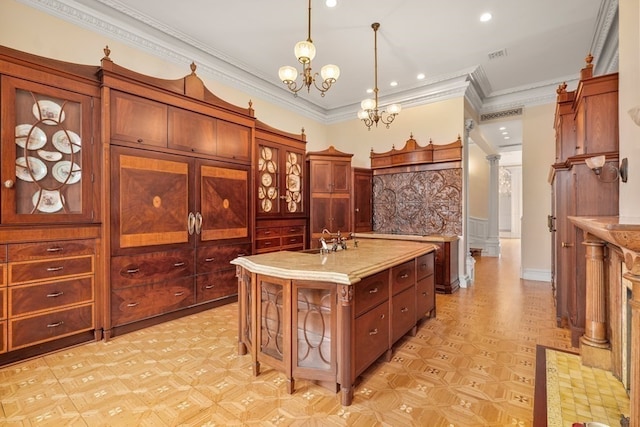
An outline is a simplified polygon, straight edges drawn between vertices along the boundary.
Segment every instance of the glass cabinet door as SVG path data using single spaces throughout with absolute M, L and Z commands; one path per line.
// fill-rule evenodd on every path
M 285 169 L 284 179 L 285 181 L 283 187 L 285 189 L 284 200 L 284 211 L 287 213 L 303 213 L 303 179 L 304 159 L 302 153 L 291 151 L 285 151 Z
M 258 198 L 257 207 L 259 214 L 280 214 L 280 196 L 279 181 L 280 173 L 279 149 L 274 147 L 263 145 L 258 145 L 258 183 L 257 194 Z
M 94 217 L 91 193 L 93 146 L 92 136 L 93 128 L 91 97 L 47 86 L 3 76 L 2 81 L 2 223 L 51 223 L 84 220 L 90 220 Z
M 279 148 L 274 146 L 260 145 L 258 147 L 257 206 L 259 215 L 282 215 L 302 214 L 304 210 L 303 191 L 304 152 L 289 150 L 285 147 Z

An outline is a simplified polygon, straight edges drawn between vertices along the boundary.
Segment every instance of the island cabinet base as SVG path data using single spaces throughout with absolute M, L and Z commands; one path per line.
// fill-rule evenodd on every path
M 312 381 L 335 392 L 340 392 L 342 405 L 347 406 L 352 403 L 354 386 L 358 376 L 383 355 L 390 361 L 393 345 L 408 332 L 415 334 L 418 323 L 425 317 L 435 313 L 434 284 L 434 252 L 429 252 L 366 277 L 352 284 L 341 284 L 332 282 L 284 278 L 253 272 L 243 266 L 237 265 L 239 304 L 239 354 L 251 354 L 254 375 L 260 375 L 260 365 L 264 363 L 285 374 L 287 381 L 287 392 L 294 393 L 296 378 Z

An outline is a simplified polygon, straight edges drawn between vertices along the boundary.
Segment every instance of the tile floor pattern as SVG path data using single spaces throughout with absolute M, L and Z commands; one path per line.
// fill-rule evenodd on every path
M 261 376 L 253 377 L 248 356 L 237 356 L 237 304 L 232 304 L 114 338 L 110 341 L 87 344 L 0 369 L 0 426 L 412 426 L 532 426 L 536 344 L 565 350 L 570 347 L 569 332 L 555 327 L 553 300 L 548 283 L 519 280 L 519 240 L 502 240 L 502 258 L 481 257 L 476 264 L 474 285 L 451 295 L 437 295 L 437 316 L 422 323 L 415 337 L 405 337 L 396 346 L 392 360 L 387 363 L 379 361 L 364 373 L 355 390 L 353 405 L 341 407 L 339 396 L 310 382 L 297 381 L 295 394 L 287 394 L 284 376 L 263 364 Z
M 576 422 L 589 422 L 594 421 L 604 423 L 611 426 L 619 426 L 622 413 L 628 417 L 630 407 L 629 398 L 623 385 L 608 371 L 582 366 L 579 355 L 546 349 L 547 407 L 547 418 L 549 426 L 561 426 L 571 427 L 572 420 Z

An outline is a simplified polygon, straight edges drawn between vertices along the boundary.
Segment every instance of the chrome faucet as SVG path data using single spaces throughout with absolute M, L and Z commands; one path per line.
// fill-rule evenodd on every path
M 322 231 L 320 239 L 321 248 L 321 252 L 337 251 L 338 248 L 346 250 L 347 248 L 347 238 L 342 235 L 339 230 L 335 235 L 325 228 Z M 329 235 L 329 240 L 325 239 L 325 233 Z M 327 243 L 331 243 L 331 247 L 328 246 Z M 350 233 L 350 236 L 353 237 L 353 233 Z

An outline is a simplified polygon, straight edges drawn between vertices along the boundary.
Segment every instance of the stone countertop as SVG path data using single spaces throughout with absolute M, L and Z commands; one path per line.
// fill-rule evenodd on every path
M 428 243 L 402 240 L 365 239 L 358 240 L 358 246 L 354 248 L 354 240 L 347 240 L 348 249 L 331 252 L 327 254 L 283 251 L 239 257 L 231 261 L 231 264 L 241 266 L 252 272 L 287 279 L 310 280 L 350 285 L 354 284 L 366 277 L 435 250 L 436 246 Z
M 422 242 L 447 242 L 456 241 L 460 238 L 456 235 L 420 235 L 398 234 L 389 234 L 377 232 L 364 232 L 360 233 L 354 233 L 355 236 L 363 239 L 376 239 L 399 240 L 406 240 Z

